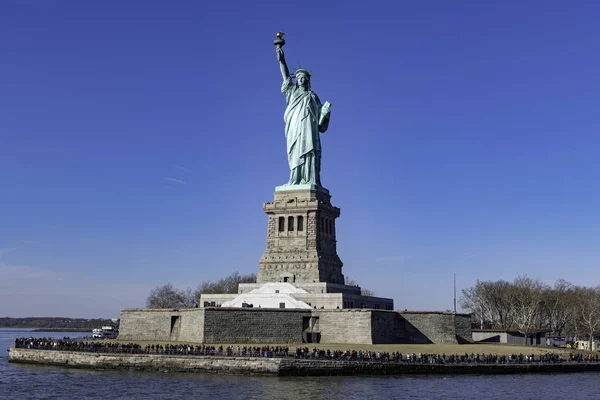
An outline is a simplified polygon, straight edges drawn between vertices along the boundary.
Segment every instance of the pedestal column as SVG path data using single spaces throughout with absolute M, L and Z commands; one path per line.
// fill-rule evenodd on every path
M 257 278 L 257 282 L 296 282 L 301 283 L 324 282 L 343 284 L 344 278 L 342 271 L 343 264 L 337 254 L 335 228 L 335 220 L 340 214 L 340 209 L 331 205 L 329 192 L 322 190 L 306 189 L 304 190 L 287 190 L 274 192 L 274 202 L 264 204 L 263 209 L 268 218 L 267 247 L 259 262 L 260 268 Z

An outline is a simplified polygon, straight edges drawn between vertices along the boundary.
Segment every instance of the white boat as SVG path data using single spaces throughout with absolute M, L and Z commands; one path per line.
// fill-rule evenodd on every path
M 101 329 L 101 331 L 103 335 L 104 338 L 111 339 L 116 339 L 118 335 L 118 330 L 111 326 L 103 326 Z
M 101 339 L 116 339 L 118 335 L 118 330 L 115 328 L 111 326 L 102 326 L 102 328 L 97 328 L 92 330 L 92 338 Z

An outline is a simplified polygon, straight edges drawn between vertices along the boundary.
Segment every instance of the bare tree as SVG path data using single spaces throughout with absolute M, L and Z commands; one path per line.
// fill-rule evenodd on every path
M 477 281 L 473 287 L 463 289 L 460 304 L 463 309 L 471 311 L 475 322 L 479 322 L 481 328 L 487 327 L 497 329 L 516 329 L 525 336 L 525 344 L 528 336 L 537 329 L 548 328 L 552 330 L 555 335 L 571 335 L 578 337 L 582 334 L 588 337 L 591 347 L 594 337 L 600 330 L 600 286 L 592 288 L 575 286 L 564 280 L 558 280 L 552 288 L 538 280 L 520 276 L 512 283 L 504 281 Z
M 473 317 L 473 319 L 479 323 L 480 329 L 484 328 L 484 323 L 491 323 L 491 318 L 488 306 L 482 293 L 480 288 L 481 286 L 480 281 L 478 281 L 474 287 L 466 288 L 462 290 L 462 296 L 459 301 L 459 303 L 462 309 L 470 311 Z
M 512 285 L 508 282 L 500 280 L 498 281 L 480 281 L 478 280 L 473 288 L 462 289 L 462 296 L 459 303 L 462 308 L 471 312 L 479 322 L 482 329 L 486 326 L 492 327 L 498 329 L 507 329 L 511 327 L 513 322 L 513 317 L 509 302 L 509 293 Z
M 170 283 L 160 286 L 158 286 L 151 290 L 149 295 L 146 300 L 146 306 L 149 308 L 190 308 L 195 306 L 195 300 L 191 289 L 180 290 L 176 288 Z
M 578 324 L 588 336 L 589 344 L 589 350 L 592 351 L 592 346 L 594 335 L 600 327 L 600 286 L 592 288 L 582 287 L 576 288 L 576 302 L 577 318 Z
M 215 282 L 207 281 L 202 282 L 194 292 L 195 299 L 199 299 L 201 294 L 234 294 L 238 292 L 238 285 L 241 283 L 256 283 L 256 274 L 240 275 L 237 271 Z
M 549 288 L 539 280 L 534 280 L 526 276 L 516 278 L 510 291 L 509 300 L 514 317 L 514 322 L 518 331 L 524 335 L 524 344 L 527 344 L 527 336 L 532 333 L 538 325 L 538 319 L 541 311 L 545 290 Z
M 499 280 L 501 281 L 491 282 L 484 286 L 484 292 L 487 298 L 487 303 L 494 321 L 496 325 L 503 329 L 508 329 L 512 327 L 514 322 L 514 314 L 510 307 L 510 293 L 512 285 L 508 281 Z
M 574 321 L 575 317 L 574 300 L 574 286 L 562 278 L 555 283 L 553 288 L 546 288 L 543 295 L 542 314 L 542 325 L 545 325 L 552 330 L 553 334 L 560 336 L 563 334 L 570 321 Z
M 346 275 L 345 278 L 345 285 L 350 286 L 359 286 L 355 280 Z
M 345 285 L 350 286 L 360 287 L 355 280 L 349 277 L 350 276 L 345 276 Z M 361 287 L 361 295 L 364 296 L 375 296 L 375 292 L 373 290 L 367 289 L 362 289 Z

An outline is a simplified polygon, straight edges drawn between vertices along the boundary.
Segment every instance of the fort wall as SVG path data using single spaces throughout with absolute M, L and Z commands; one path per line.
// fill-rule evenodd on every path
M 172 341 L 213 344 L 274 344 L 316 342 L 322 343 L 377 344 L 409 343 L 422 344 L 434 343 L 438 344 L 473 343 L 470 325 L 470 315 L 445 312 L 404 312 L 366 309 L 318 309 L 234 308 L 210 307 L 191 309 L 126 309 L 121 311 L 120 341 L 133 340 Z
M 127 309 L 121 311 L 121 315 L 119 331 L 119 341 L 134 340 L 145 340 L 166 341 L 170 340 L 170 317 L 172 313 L 179 313 L 179 309 Z
M 240 308 L 207 308 L 204 315 L 204 331 L 203 342 L 208 344 L 227 343 L 243 343 L 270 344 L 303 343 L 303 317 L 311 318 L 311 310 Z
M 438 344 L 469 343 L 473 342 L 470 323 L 470 314 L 464 314 L 448 312 L 405 311 L 400 313 L 404 321 L 404 343 L 427 344 L 433 343 Z
M 318 330 L 320 333 L 320 343 L 341 343 L 372 344 L 371 325 L 371 310 L 363 310 L 357 309 L 355 310 L 314 310 L 313 315 L 318 318 Z
M 405 321 L 399 313 L 394 311 L 373 311 L 371 317 L 371 331 L 372 343 L 383 344 L 387 344 L 406 343 L 405 336 L 406 335 L 405 328 Z

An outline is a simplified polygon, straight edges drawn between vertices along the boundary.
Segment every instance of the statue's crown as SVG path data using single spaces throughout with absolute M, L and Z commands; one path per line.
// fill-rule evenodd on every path
M 309 77 L 309 78 L 313 75 L 306 69 L 302 68 L 298 68 L 294 73 L 294 77 L 298 76 L 299 74 L 303 74 Z

